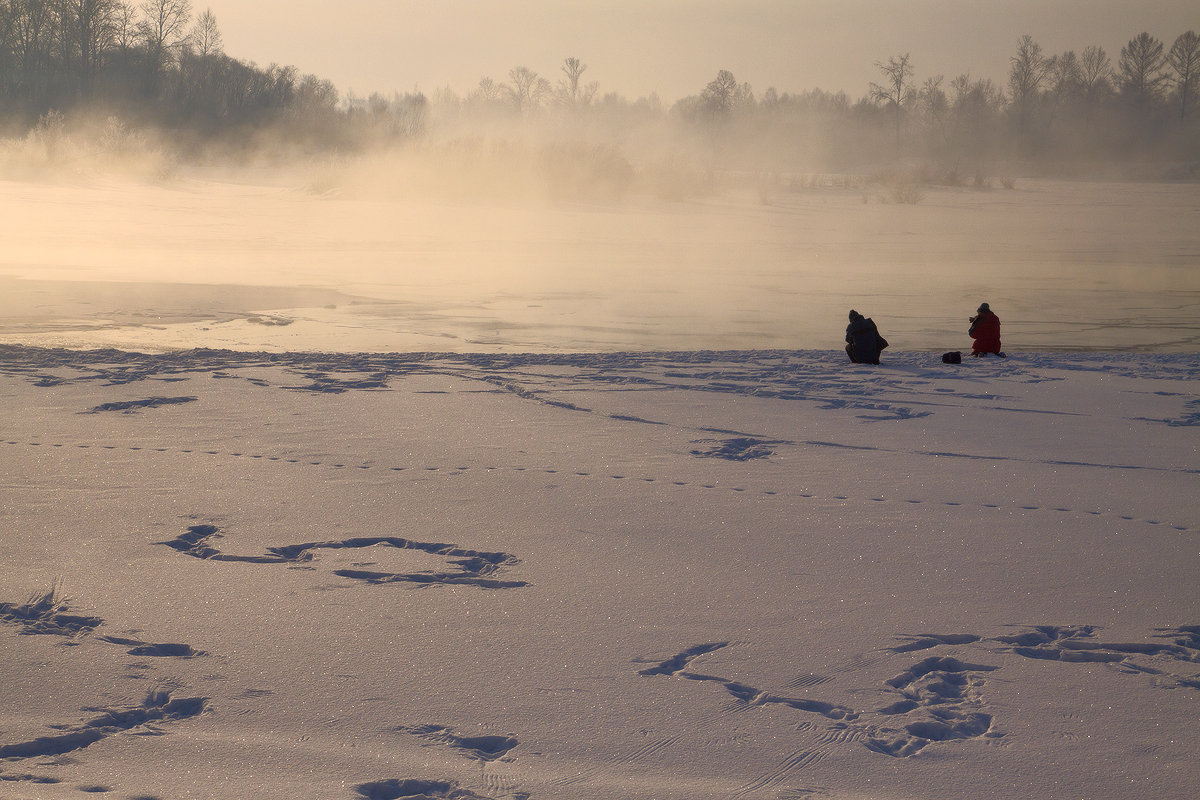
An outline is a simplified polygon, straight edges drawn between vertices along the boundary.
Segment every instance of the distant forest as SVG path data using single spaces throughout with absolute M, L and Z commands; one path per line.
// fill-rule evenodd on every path
M 1200 145 L 1200 36 L 1188 30 L 1168 44 L 1145 32 L 1136 35 L 1113 57 L 1100 47 L 1049 54 L 1029 35 L 1015 42 L 1006 83 L 969 75 L 921 74 L 919 56 L 895 55 L 876 62 L 878 77 L 857 100 L 843 92 L 758 90 L 723 69 L 691 96 L 667 104 L 655 96 L 630 100 L 590 80 L 586 63 L 567 57 L 550 77 L 518 65 L 501 80 L 485 77 L 465 95 L 452 90 L 360 97 L 340 94 L 331 82 L 287 66 L 261 67 L 225 54 L 218 24 L 210 9 L 197 14 L 187 0 L 0 0 L 0 128 L 11 140 L 39 141 L 49 150 L 83 120 L 128 143 L 132 131 L 155 131 L 155 143 L 186 159 L 221 143 L 270 140 L 275 153 L 351 153 L 377 147 L 481 147 L 480 142 L 519 142 L 556 161 L 602 161 L 605 174 L 686 158 L 708 170 L 784 174 L 873 169 L 889 163 L 931 163 L 970 170 L 989 163 L 1065 164 L 1127 162 L 1184 164 L 1182 177 L 1195 177 Z

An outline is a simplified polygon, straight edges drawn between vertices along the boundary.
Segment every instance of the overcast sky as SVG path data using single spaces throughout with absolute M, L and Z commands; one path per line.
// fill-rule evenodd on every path
M 1184 30 L 1200 30 L 1200 4 L 1195 0 L 710 0 L 234 0 L 193 0 L 196 12 L 213 9 L 229 55 L 264 66 L 275 61 L 332 80 L 341 92 L 435 91 L 446 86 L 465 95 L 485 76 L 504 82 L 511 67 L 525 66 L 557 82 L 563 60 L 573 55 L 589 66 L 584 80 L 599 82 L 601 93 L 615 91 L 631 99 L 656 93 L 667 103 L 698 92 L 723 68 L 760 93 L 770 86 L 784 93 L 819 88 L 860 97 L 879 75 L 874 63 L 909 52 L 919 81 L 941 73 L 948 81 L 962 72 L 1003 82 L 1019 36 L 1029 33 L 1048 54 L 1102 45 L 1115 63 L 1122 45 L 1144 30 L 1164 41 L 1166 49 Z

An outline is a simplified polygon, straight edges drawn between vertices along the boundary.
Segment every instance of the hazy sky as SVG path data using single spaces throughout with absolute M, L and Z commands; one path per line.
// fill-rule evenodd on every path
M 1200 30 L 1200 5 L 1192 0 L 770 0 L 273 0 L 194 0 L 196 10 L 213 9 L 229 55 L 264 66 L 275 61 L 332 80 L 342 92 L 434 91 L 447 86 L 464 95 L 485 75 L 502 82 L 511 68 L 524 65 L 557 82 L 564 58 L 576 56 L 589 66 L 584 79 L 633 99 L 656 92 L 666 103 L 697 92 L 723 68 L 760 93 L 771 85 L 781 92 L 811 89 L 843 90 L 856 100 L 879 75 L 873 63 L 910 52 L 918 81 L 940 73 L 948 80 L 964 72 L 1002 82 L 1019 36 L 1029 34 L 1050 53 L 1100 44 L 1115 61 L 1123 44 L 1144 30 L 1163 40 L 1167 48 L 1184 30 Z

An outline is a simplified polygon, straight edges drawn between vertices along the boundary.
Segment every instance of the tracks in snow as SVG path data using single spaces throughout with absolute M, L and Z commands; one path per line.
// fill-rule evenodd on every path
M 1196 532 L 1196 527 L 1163 520 L 1091 509 L 1077 509 L 1064 506 L 1021 503 L 989 503 L 921 498 L 801 492 L 776 488 L 752 488 L 746 485 L 732 485 L 718 481 L 713 482 L 677 480 L 667 477 L 557 468 L 489 464 L 481 465 L 460 464 L 430 465 L 387 465 L 375 463 L 352 463 L 349 459 L 317 460 L 261 453 L 200 448 L 158 447 L 143 445 L 121 445 L 0 439 L 0 447 L 43 447 L 51 449 L 74 449 L 129 452 L 143 454 L 177 454 L 200 457 L 206 456 L 267 462 L 299 468 L 310 467 L 329 469 L 392 473 L 426 477 L 453 477 L 477 473 L 492 474 L 516 473 L 528 475 L 547 475 L 649 484 L 666 487 L 679 487 L 799 500 L 848 502 L 979 509 L 991 511 L 1016 511 L 1071 515 L 1140 523 L 1185 532 Z
M 726 690 L 742 708 L 784 707 L 825 718 L 824 728 L 816 736 L 816 747 L 798 750 L 739 790 L 739 794 L 773 787 L 791 773 L 822 760 L 833 746 L 855 742 L 873 752 L 896 758 L 908 758 L 931 746 L 980 738 L 996 739 L 1005 736 L 988 710 L 985 697 L 988 678 L 1002 667 L 977 660 L 1005 653 L 1036 661 L 1101 664 L 1168 689 L 1200 690 L 1200 625 L 1156 629 L 1145 642 L 1117 642 L 1100 638 L 1098 626 L 1012 626 L 1016 631 L 992 635 L 966 633 L 901 635 L 899 644 L 855 658 L 831 673 L 843 677 L 882 663 L 920 656 L 876 689 L 892 701 L 874 709 L 856 709 L 820 698 L 785 695 L 698 670 L 695 666 L 732 643 L 716 642 L 695 645 L 664 659 L 634 658 L 633 664 L 653 664 L 637 671 L 639 676 L 711 683 Z M 814 690 L 836 679 L 832 676 L 804 673 L 786 684 L 788 690 Z M 820 730 L 807 720 L 797 730 Z M 720 724 L 721 715 L 708 718 L 707 724 Z

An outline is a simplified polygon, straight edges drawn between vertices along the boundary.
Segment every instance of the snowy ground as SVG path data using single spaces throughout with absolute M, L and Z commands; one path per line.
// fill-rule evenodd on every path
M 1200 366 L 1194 354 L 1032 354 L 946 366 L 932 353 L 889 351 L 880 367 L 851 367 L 836 350 L 519 355 L 271 354 L 190 350 L 158 355 L 0 347 L 0 675 L 0 797 L 67 798 L 89 793 L 125 798 L 615 798 L 677 800 L 844 798 L 1194 798 L 1200 795 L 1200 460 Z

